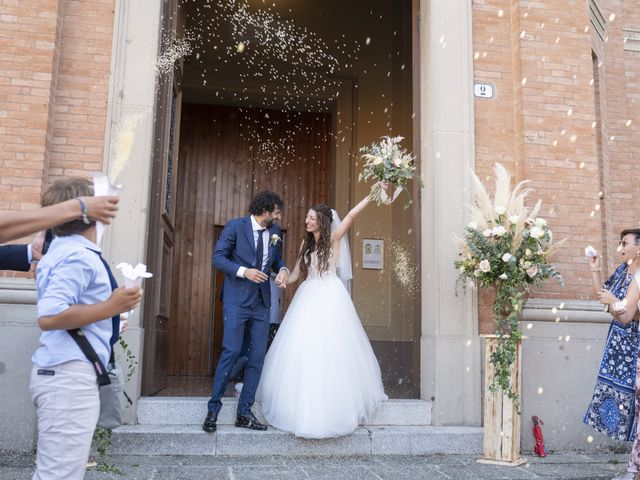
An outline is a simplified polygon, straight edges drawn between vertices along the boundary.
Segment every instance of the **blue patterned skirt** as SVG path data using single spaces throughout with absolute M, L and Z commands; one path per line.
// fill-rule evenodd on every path
M 592 400 L 584 417 L 583 421 L 599 432 L 603 433 L 617 440 L 630 441 L 635 438 L 636 430 L 635 420 L 636 402 L 636 370 L 638 358 L 639 338 L 637 321 L 630 322 L 625 325 L 613 320 L 610 327 L 602 359 Z

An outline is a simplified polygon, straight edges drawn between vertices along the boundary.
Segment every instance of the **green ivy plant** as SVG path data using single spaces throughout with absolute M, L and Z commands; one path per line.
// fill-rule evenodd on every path
M 112 473 L 123 476 L 125 474 L 116 466 L 108 461 L 108 451 L 111 445 L 111 438 L 112 430 L 98 427 L 94 430 L 93 442 L 96 447 L 96 451 L 98 456 L 97 461 L 97 469 L 102 472 L 108 473 Z M 138 363 L 137 359 L 130 349 L 123 336 L 119 336 L 119 344 L 122 349 L 127 368 L 126 383 L 130 380 L 136 371 Z

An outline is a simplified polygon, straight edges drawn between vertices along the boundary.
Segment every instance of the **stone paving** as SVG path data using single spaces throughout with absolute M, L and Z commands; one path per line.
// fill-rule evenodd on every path
M 271 456 L 266 457 L 184 456 L 113 456 L 109 460 L 121 473 L 99 471 L 94 468 L 87 471 L 86 480 L 251 480 L 290 480 L 307 479 L 330 480 L 413 480 L 417 479 L 442 480 L 447 479 L 514 480 L 538 478 L 560 480 L 605 480 L 625 471 L 627 456 L 623 454 L 603 454 L 553 453 L 543 459 L 529 455 L 529 462 L 519 467 L 500 467 L 476 463 L 477 456 L 463 455 L 394 456 L 357 456 L 293 457 Z M 0 480 L 29 480 L 33 472 L 34 455 L 0 453 Z

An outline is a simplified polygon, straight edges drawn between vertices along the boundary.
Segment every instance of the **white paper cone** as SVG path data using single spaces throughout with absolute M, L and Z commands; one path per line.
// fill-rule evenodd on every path
M 596 257 L 598 256 L 598 252 L 590 245 L 588 245 L 585 249 L 585 256 L 588 257 Z
M 135 268 L 131 265 L 125 262 L 122 262 L 116 265 L 116 268 L 120 270 L 124 278 L 125 288 L 140 287 L 142 286 L 142 282 L 144 278 L 150 278 L 154 275 L 150 272 L 147 272 L 145 264 L 138 263 Z M 132 314 L 134 310 L 133 309 L 128 312 L 128 316 Z
M 124 282 L 126 288 L 131 288 L 136 286 L 141 287 L 143 279 L 144 278 L 139 277 L 135 279 L 132 279 L 125 277 Z
M 117 195 L 121 187 L 120 185 L 112 185 L 107 176 L 103 174 L 93 174 L 94 197 L 95 196 Z M 100 247 L 105 227 L 103 223 L 98 221 L 96 224 L 96 244 Z

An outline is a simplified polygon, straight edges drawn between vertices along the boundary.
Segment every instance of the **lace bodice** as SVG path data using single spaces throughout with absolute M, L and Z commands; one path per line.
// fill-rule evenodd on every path
M 308 272 L 307 279 L 313 279 L 326 278 L 337 277 L 336 271 L 337 259 L 337 254 L 339 254 L 339 249 L 336 255 L 336 250 L 332 248 L 330 253 L 328 269 L 320 275 L 318 261 L 317 252 L 312 252 L 311 257 L 311 261 Z

